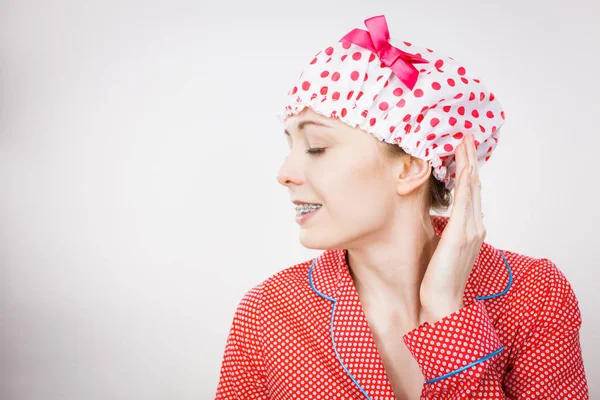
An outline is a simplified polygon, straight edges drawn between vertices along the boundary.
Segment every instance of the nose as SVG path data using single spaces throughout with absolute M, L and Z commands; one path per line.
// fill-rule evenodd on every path
M 291 151 L 290 154 L 285 157 L 284 161 L 279 170 L 276 179 L 281 185 L 289 187 L 291 184 L 300 185 L 304 182 L 303 174 L 297 163 L 294 158 L 294 157 Z

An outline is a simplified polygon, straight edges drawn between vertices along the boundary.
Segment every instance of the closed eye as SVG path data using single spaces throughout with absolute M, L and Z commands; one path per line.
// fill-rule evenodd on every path
M 321 154 L 325 152 L 325 148 L 310 148 L 305 152 L 308 154 L 314 155 L 319 154 Z

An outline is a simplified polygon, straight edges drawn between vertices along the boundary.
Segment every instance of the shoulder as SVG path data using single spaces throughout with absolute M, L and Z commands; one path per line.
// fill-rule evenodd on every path
M 559 313 L 566 309 L 572 313 L 572 317 L 581 323 L 577 297 L 573 287 L 561 269 L 552 261 L 547 258 L 538 258 L 528 272 L 528 286 L 536 293 L 543 297 L 543 304 L 548 312 L 554 312 Z
M 540 295 L 544 297 L 553 296 L 557 296 L 564 300 L 572 300 L 575 296 L 574 290 L 566 276 L 557 264 L 547 258 L 535 258 L 508 251 L 503 251 L 510 263 L 514 278 L 514 284 L 520 295 Z
M 305 291 L 309 289 L 308 274 L 313 258 L 299 263 L 295 264 L 277 272 L 251 288 L 243 295 L 236 308 L 236 314 L 246 314 L 253 317 L 256 321 L 264 311 L 265 307 L 273 306 L 273 300 L 281 302 L 287 299 L 293 299 Z
M 532 323 L 541 323 L 541 320 L 562 315 L 577 325 L 581 325 L 581 317 L 575 292 L 571 284 L 559 266 L 548 258 L 536 258 L 509 251 L 503 250 L 511 269 L 513 279 L 511 289 L 508 293 L 507 299 L 510 304 L 509 308 L 514 316 L 519 316 L 523 321 L 527 319 Z

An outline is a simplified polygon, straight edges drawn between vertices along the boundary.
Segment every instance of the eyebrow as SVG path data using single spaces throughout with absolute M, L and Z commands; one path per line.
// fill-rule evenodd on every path
M 317 121 L 309 120 L 303 120 L 305 121 L 301 121 L 298 125 L 298 130 L 302 130 L 308 125 L 312 125 L 324 127 L 329 128 L 334 128 L 328 125 Z M 290 136 L 290 134 L 287 129 L 284 130 L 285 134 L 285 135 Z

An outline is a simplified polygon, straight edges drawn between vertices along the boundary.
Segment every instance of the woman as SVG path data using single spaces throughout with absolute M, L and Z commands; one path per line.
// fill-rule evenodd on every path
M 552 262 L 494 248 L 483 240 L 486 234 L 481 207 L 479 167 L 488 160 L 496 145 L 505 114 L 492 93 L 453 59 L 407 42 L 391 43 L 383 15 L 365 20 L 369 31 L 354 30 L 316 55 L 289 93 L 282 117 L 291 151 L 279 171 L 278 182 L 287 187 L 297 209 L 301 243 L 308 248 L 326 250 L 317 258 L 286 268 L 250 290 L 238 305 L 225 349 L 216 399 L 545 399 L 589 399 L 579 340 L 581 317 L 577 299 L 567 279 Z M 430 209 L 445 210 L 450 204 L 450 190 L 455 189 L 451 217 L 430 215 Z

